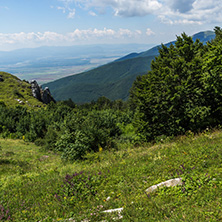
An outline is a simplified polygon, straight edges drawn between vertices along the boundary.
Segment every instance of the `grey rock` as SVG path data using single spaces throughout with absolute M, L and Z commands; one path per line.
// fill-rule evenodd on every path
M 32 80 L 31 83 L 31 88 L 33 97 L 34 97 L 40 101 L 42 101 L 41 98 L 41 91 L 39 86 L 36 80 Z
M 174 187 L 172 186 L 182 185 L 182 178 L 174 178 L 176 179 L 171 179 L 164 182 L 162 182 L 158 184 L 154 185 L 150 187 L 145 191 L 148 193 L 150 193 L 154 191 L 158 188 L 165 187 Z
M 49 104 L 50 102 L 54 102 L 54 103 L 56 102 L 52 96 L 48 87 L 47 87 L 43 90 L 38 84 L 36 80 L 32 80 L 31 83 L 31 88 L 33 97 L 34 97 L 45 104 Z
M 42 101 L 43 103 L 48 104 L 51 102 L 55 102 L 55 101 L 51 95 L 50 91 L 48 87 L 45 87 L 44 91 L 43 89 L 42 97 Z

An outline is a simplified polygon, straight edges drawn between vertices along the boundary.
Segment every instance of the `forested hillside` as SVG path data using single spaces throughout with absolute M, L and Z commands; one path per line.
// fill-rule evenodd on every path
M 56 80 L 56 81 L 48 83 L 42 86 L 49 86 L 53 96 L 57 100 L 65 100 L 71 98 L 74 102 L 79 103 L 89 102 L 93 100 L 97 100 L 99 97 L 104 96 L 112 100 L 120 99 L 127 100 L 129 96 L 129 91 L 133 83 L 137 76 L 143 75 L 147 73 L 150 68 L 151 61 L 159 54 L 158 48 L 162 46 L 160 45 L 140 53 L 132 53 L 121 58 L 115 61 L 108 64 L 86 72 Z M 209 31 L 207 32 L 201 32 L 196 34 L 192 37 L 195 41 L 198 37 L 198 39 L 205 44 L 208 41 L 214 38 L 215 36 L 214 32 Z M 171 44 L 175 44 L 176 41 L 165 44 L 168 48 Z
M 150 66 L 153 56 L 138 58 L 125 60 L 112 63 L 105 65 L 84 73 L 76 75 L 63 78 L 58 80 L 51 83 L 48 83 L 42 86 L 47 86 L 50 88 L 53 95 L 56 100 L 65 100 L 71 98 L 74 102 L 79 103 L 90 102 L 93 100 L 97 100 L 99 97 L 104 96 L 112 100 L 121 99 L 126 100 L 129 95 L 129 91 L 136 76 L 145 74 L 149 70 Z
M 98 99 L 87 104 L 78 105 L 70 99 L 65 101 L 49 104 L 45 109 L 33 110 L 29 111 L 24 105 L 14 109 L 2 103 L 0 107 L 0 133 L 6 137 L 22 138 L 24 136 L 27 140 L 40 144 L 50 150 L 60 152 L 62 156 L 70 160 L 82 159 L 87 152 L 96 151 L 101 147 L 105 149 L 116 147 L 119 142 L 130 141 L 130 143 L 136 143 L 154 141 L 160 137 L 165 136 L 175 136 L 183 134 L 189 130 L 196 132 L 206 129 L 208 127 L 216 127 L 221 123 L 222 117 L 221 109 L 222 93 L 221 89 L 222 81 L 221 75 L 222 47 L 222 32 L 220 28 L 216 26 L 215 30 L 216 38 L 206 45 L 198 40 L 195 41 L 184 33 L 180 36 L 178 36 L 176 42 L 168 47 L 163 44 L 159 49 L 159 55 L 151 64 L 151 70 L 145 75 L 137 77 L 130 91 L 130 100 L 125 102 L 118 100 L 113 101 L 103 96 Z M 104 89 L 100 87 L 97 82 L 102 82 L 106 87 L 106 91 L 119 76 L 119 73 L 124 73 L 127 66 L 129 71 L 135 73 L 139 68 L 138 64 L 144 63 L 143 57 L 138 57 L 135 64 L 130 60 L 116 62 L 103 67 L 104 72 L 108 72 L 111 67 L 119 71 L 111 75 L 107 75 L 102 78 L 95 70 L 90 76 L 86 73 L 82 74 L 91 84 L 87 85 L 87 89 L 92 96 L 97 95 L 90 86 L 97 86 L 101 89 L 101 96 Z M 79 74 L 74 81 L 71 77 L 65 78 L 63 86 L 68 93 L 71 81 L 76 84 L 83 85 L 83 78 Z M 116 94 L 121 93 L 120 89 L 122 89 L 128 77 L 128 85 L 135 75 L 131 79 L 126 75 L 122 75 L 122 87 L 116 89 Z M 59 84 L 55 87 L 59 90 Z M 20 92 L 15 91 L 20 95 Z M 20 83 L 21 81 L 15 80 Z

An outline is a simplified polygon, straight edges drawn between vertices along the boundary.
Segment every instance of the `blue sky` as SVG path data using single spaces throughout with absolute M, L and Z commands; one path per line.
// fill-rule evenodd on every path
M 88 44 L 138 43 L 155 44 L 165 43 L 173 40 L 183 32 L 191 35 L 200 31 L 213 30 L 215 26 L 222 26 L 222 7 L 221 0 L 0 0 L 0 50 L 11 50 L 21 48 L 45 46 L 71 45 Z

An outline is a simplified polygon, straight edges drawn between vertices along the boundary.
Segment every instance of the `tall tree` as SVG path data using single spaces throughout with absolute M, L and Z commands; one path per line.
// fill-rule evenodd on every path
M 206 47 L 198 40 L 194 41 L 184 33 L 180 36 L 178 36 L 175 45 L 170 45 L 169 48 L 163 45 L 159 50 L 159 55 L 151 64 L 151 71 L 146 75 L 137 78 L 133 85 L 130 95 L 131 101 L 136 108 L 135 123 L 138 131 L 144 135 L 146 139 L 150 140 L 161 135 L 177 135 L 182 133 L 189 129 L 196 130 L 208 125 L 208 118 L 210 114 L 210 107 L 206 106 L 204 95 L 204 88 L 201 81 L 202 73 L 203 55 Z

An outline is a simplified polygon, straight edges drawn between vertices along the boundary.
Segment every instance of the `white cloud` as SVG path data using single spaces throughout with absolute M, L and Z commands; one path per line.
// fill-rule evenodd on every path
M 97 16 L 97 14 L 95 12 L 91 11 L 89 11 L 89 15 L 93 16 Z
M 63 3 L 64 7 L 69 10 L 72 4 L 73 8 L 79 7 L 82 9 L 88 10 L 90 15 L 96 16 L 95 9 L 99 13 L 105 13 L 107 8 L 111 8 L 113 11 L 113 15 L 118 16 L 124 17 L 145 16 L 150 14 L 154 15 L 159 18 L 161 22 L 166 23 L 173 24 L 200 24 L 209 23 L 222 22 L 222 7 L 221 0 L 57 0 Z M 74 12 L 72 16 L 68 16 L 74 18 Z
M 49 42 L 62 41 L 66 38 L 65 37 L 64 35 L 53 32 L 50 32 L 48 31 L 43 33 L 39 32 L 35 33 L 34 32 L 26 33 L 23 32 L 10 34 L 6 34 L 0 33 L 0 39 L 1 45 L 6 44 L 23 44 L 38 43 L 42 42 L 46 43 Z
M 69 11 L 67 18 L 71 19 L 75 17 L 75 14 L 76 10 L 74 9 L 69 9 L 71 8 L 68 9 Z
M 149 28 L 147 28 L 146 33 L 147 37 L 148 36 L 156 34 Z
M 177 11 L 181 13 L 185 13 L 189 11 L 193 8 L 193 2 L 194 4 L 195 0 L 169 0 L 168 3 L 170 7 L 173 11 Z
M 205 23 L 209 23 L 222 22 L 222 7 L 221 0 L 170 0 L 166 0 L 163 4 L 164 7 L 160 10 L 160 12 L 156 14 L 160 19 L 163 23 L 176 24 L 198 24 L 200 25 Z
M 66 11 L 65 7 L 62 7 L 58 6 L 57 9 L 60 10 L 64 13 L 66 13 Z
M 6 34 L 0 33 L 0 46 L 9 45 L 13 46 L 19 45 L 23 47 L 36 47 L 42 45 L 65 45 L 63 44 L 69 45 L 77 43 L 81 43 L 98 42 L 102 41 L 106 43 L 108 39 L 112 40 L 136 38 L 143 33 L 139 30 L 131 31 L 133 30 L 125 29 L 121 28 L 117 30 L 107 28 L 101 29 L 94 29 L 87 29 L 79 30 L 81 29 L 76 29 L 72 32 L 64 34 L 60 34 L 55 32 L 46 31 L 48 32 L 33 32 L 27 33 L 23 32 L 10 34 Z
M 96 39 L 103 38 L 105 39 L 110 38 L 114 39 L 125 38 L 133 38 L 138 36 L 141 35 L 141 31 L 140 30 L 132 31 L 128 29 L 124 29 L 120 28 L 119 30 L 108 29 L 106 28 L 102 29 L 98 29 L 94 28 L 96 29 L 91 29 L 81 30 L 77 29 L 67 35 L 68 38 L 73 41 L 76 40 Z
M 67 18 L 69 19 L 73 19 L 75 17 L 76 9 L 72 7 L 73 4 L 71 3 L 75 3 L 75 0 L 60 0 L 58 1 L 63 3 L 63 6 L 57 6 L 56 9 L 61 10 L 64 14 L 67 13 Z
M 161 8 L 162 4 L 157 0 L 76 0 L 76 2 L 78 2 L 84 5 L 89 8 L 91 7 L 95 7 L 96 8 L 100 11 L 106 9 L 104 8 L 111 7 L 114 11 L 114 15 L 117 16 L 129 17 L 138 16 L 144 16 L 148 14 L 152 14 L 155 11 Z
M 110 7 L 113 9 L 115 17 L 116 16 L 128 17 L 139 16 L 144 16 L 148 14 L 152 14 L 156 11 L 160 9 L 162 5 L 159 0 L 58 0 L 59 2 L 63 2 L 63 3 L 66 9 L 67 8 L 71 6 L 69 5 L 75 5 L 75 7 L 80 7 L 85 9 L 90 10 L 90 8 L 96 9 L 99 12 L 104 12 L 106 8 Z

